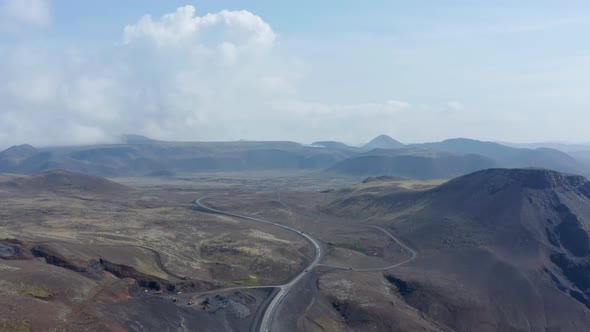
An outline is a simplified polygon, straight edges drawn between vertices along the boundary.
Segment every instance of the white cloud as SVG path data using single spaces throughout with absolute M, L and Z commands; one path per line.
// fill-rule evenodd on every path
M 167 140 L 285 139 L 294 140 L 336 139 L 359 144 L 380 133 L 387 133 L 402 139 L 416 136 L 416 128 L 428 128 L 421 132 L 424 139 L 437 138 L 449 133 L 454 124 L 470 121 L 459 111 L 449 115 L 441 111 L 396 100 L 372 103 L 337 104 L 304 102 L 297 93 L 302 65 L 273 52 L 276 36 L 270 26 L 259 17 L 247 11 L 226 11 L 198 16 L 192 6 L 185 6 L 158 19 L 145 16 L 134 24 L 126 26 L 123 32 L 123 43 L 99 56 L 72 56 L 23 47 L 5 54 L 0 70 L 7 74 L 0 82 L 0 141 L 7 145 L 27 142 L 36 145 L 109 142 L 122 133 L 136 133 Z M 458 108 L 459 103 L 452 102 L 446 106 Z
M 269 25 L 259 17 L 247 11 L 223 11 L 199 16 L 193 6 L 186 6 L 159 18 L 144 17 L 122 29 L 122 43 L 96 54 L 72 54 L 49 51 L 24 44 L 0 50 L 0 144 L 4 146 L 25 143 L 36 145 L 86 144 L 96 142 L 112 142 L 119 134 L 136 133 L 160 139 L 184 140 L 282 139 L 308 142 L 318 139 L 337 139 L 352 143 L 362 143 L 381 133 L 389 134 L 401 140 L 434 140 L 457 136 L 494 138 L 494 128 L 503 128 L 507 131 L 519 125 L 526 126 L 527 118 L 508 118 L 512 123 L 476 112 L 466 112 L 462 102 L 454 101 L 439 105 L 421 105 L 398 100 L 341 104 L 305 101 L 305 96 L 299 95 L 304 65 L 276 50 L 278 37 Z
M 461 111 L 465 109 L 465 108 L 464 104 L 458 101 L 451 101 L 447 103 L 449 110 L 454 111 Z
M 45 26 L 49 24 L 51 20 L 51 15 L 49 1 L 47 0 L 5 0 L 0 6 L 0 19 L 4 22 L 3 26 L 9 21 L 15 24 L 20 23 L 24 23 L 37 26 Z
M 259 17 L 247 11 L 225 11 L 196 17 L 194 7 L 185 6 L 156 20 L 146 16 L 123 30 L 123 43 L 100 54 L 72 56 L 66 53 L 57 53 L 23 44 L 10 49 L 0 50 L 0 72 L 4 73 L 0 80 L 0 112 L 4 121 L 0 122 L 0 139 L 4 145 L 27 142 L 39 145 L 87 142 L 91 140 L 108 141 L 123 133 L 140 133 L 164 139 L 182 139 L 186 140 L 235 138 L 242 133 L 253 133 L 248 126 L 261 128 L 251 119 L 262 119 L 254 113 L 266 112 L 258 108 L 265 100 L 288 97 L 294 93 L 297 74 L 292 72 L 290 64 L 271 53 L 276 36 L 268 24 Z M 88 137 L 82 138 L 84 131 L 88 131 Z
M 208 45 L 209 47 L 217 45 L 227 52 L 233 52 L 237 49 L 252 47 L 259 48 L 271 48 L 276 38 L 276 36 L 270 26 L 259 17 L 247 11 L 230 11 L 226 10 L 216 13 L 210 13 L 203 16 L 195 16 L 196 10 L 193 6 L 188 5 L 177 9 L 174 13 L 167 14 L 156 20 L 147 14 L 136 23 L 126 26 L 124 30 L 124 43 L 130 43 L 138 39 L 147 39 L 162 47 L 178 44 L 186 45 L 193 43 Z

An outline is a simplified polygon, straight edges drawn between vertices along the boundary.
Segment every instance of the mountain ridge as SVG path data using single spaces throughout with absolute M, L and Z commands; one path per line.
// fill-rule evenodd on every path
M 148 176 L 152 174 L 175 174 L 179 172 L 274 170 L 294 169 L 319 171 L 326 170 L 352 176 L 370 176 L 389 175 L 420 179 L 454 177 L 478 170 L 495 167 L 542 167 L 570 173 L 589 175 L 590 160 L 579 160 L 561 151 L 543 148 L 533 150 L 508 147 L 495 143 L 464 139 L 456 139 L 435 143 L 415 144 L 396 149 L 377 148 L 368 151 L 363 148 L 349 146 L 336 141 L 323 141 L 308 145 L 285 141 L 185 142 L 144 141 L 142 137 L 136 144 L 111 144 L 84 146 L 37 148 L 26 145 L 12 147 L 0 153 L 0 172 L 31 174 L 47 169 L 62 168 L 91 175 L 112 177 L 121 176 Z

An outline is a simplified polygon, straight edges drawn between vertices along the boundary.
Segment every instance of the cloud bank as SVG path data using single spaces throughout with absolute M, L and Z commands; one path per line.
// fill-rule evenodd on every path
M 306 70 L 305 64 L 276 52 L 279 35 L 260 17 L 248 11 L 222 11 L 199 16 L 194 6 L 186 6 L 157 18 L 147 15 L 123 28 L 120 39 L 111 48 L 97 54 L 39 48 L 23 42 L 13 47 L 0 50 L 1 59 L 0 70 L 4 75 L 0 80 L 0 142 L 5 146 L 27 142 L 38 146 L 114 142 L 123 133 L 134 133 L 165 140 L 231 140 L 244 139 L 312 141 L 316 139 L 337 139 L 352 143 L 361 143 L 380 133 L 387 133 L 399 137 L 415 137 L 416 127 L 425 131 L 423 137 L 435 139 L 449 135 L 452 125 L 461 124 L 468 128 L 488 119 L 473 116 L 460 101 L 445 102 L 441 106 L 415 105 L 397 100 L 352 104 L 333 104 L 306 101 L 298 92 Z M 27 0 L 7 3 L 3 11 L 20 20 L 41 25 L 51 22 L 46 1 Z
M 9 30 L 16 31 L 24 25 L 31 26 L 38 26 L 43 27 L 48 25 L 51 21 L 51 17 L 50 6 L 48 0 L 6 0 L 0 4 L 0 27 L 3 30 Z

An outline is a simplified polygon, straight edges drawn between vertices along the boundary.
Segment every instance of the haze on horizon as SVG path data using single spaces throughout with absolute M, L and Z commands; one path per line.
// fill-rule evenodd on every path
M 583 1 L 498 1 L 492 2 L 448 1 L 420 5 L 400 2 L 302 1 L 278 4 L 272 1 L 243 2 L 221 1 L 126 1 L 77 2 L 61 0 L 0 0 L 0 142 L 2 146 L 27 143 L 39 146 L 112 142 L 122 134 L 133 133 L 165 140 L 290 140 L 304 142 L 335 139 L 352 144 L 361 144 L 382 133 L 405 142 L 432 141 L 455 137 L 514 142 L 555 141 L 588 142 L 587 125 L 590 119 L 588 91 L 590 84 L 590 15 L 590 3 Z

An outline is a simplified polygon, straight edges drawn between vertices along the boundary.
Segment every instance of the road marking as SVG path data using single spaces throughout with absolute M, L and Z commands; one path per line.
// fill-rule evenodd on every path
M 211 195 L 202 197 L 194 201 L 195 204 L 206 211 L 248 220 L 260 222 L 276 226 L 295 233 L 303 237 L 309 242 L 313 244 L 316 254 L 314 259 L 310 265 L 288 283 L 281 285 L 267 287 L 278 287 L 279 291 L 267 307 L 262 319 L 259 330 L 262 332 L 269 332 L 276 310 L 288 293 L 291 288 L 312 269 L 319 266 L 343 270 L 348 270 L 356 272 L 366 272 L 383 271 L 401 266 L 417 258 L 417 252 L 398 239 L 387 230 L 379 226 L 371 225 L 358 224 L 358 226 L 370 227 L 379 230 L 385 234 L 400 246 L 412 254 L 409 258 L 401 262 L 388 266 L 379 268 L 357 269 L 349 267 L 342 267 L 319 264 L 319 262 L 323 256 L 322 248 L 317 240 L 300 230 L 284 225 L 252 217 L 236 214 L 215 209 L 203 205 L 203 201 L 211 197 L 228 195 L 228 192 L 223 194 Z M 278 193 L 278 198 L 281 204 L 288 208 L 290 212 L 293 211 L 287 204 L 282 201 L 280 193 Z
M 260 222 L 278 227 L 293 232 L 298 235 L 303 237 L 312 244 L 315 250 L 315 257 L 311 264 L 287 284 L 275 286 L 280 289 L 266 309 L 260 325 L 260 331 L 265 332 L 269 331 L 274 317 L 273 317 L 278 307 L 289 292 L 290 289 L 311 270 L 316 267 L 323 256 L 322 249 L 318 241 L 309 235 L 297 229 L 284 225 L 273 222 L 251 217 L 223 211 L 211 208 L 203 205 L 203 201 L 211 197 L 227 195 L 225 192 L 224 194 L 212 195 L 202 197 L 194 201 L 195 204 L 206 211 L 248 220 Z

